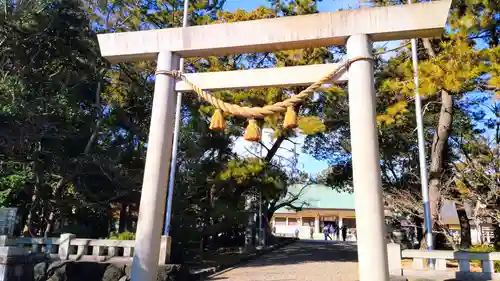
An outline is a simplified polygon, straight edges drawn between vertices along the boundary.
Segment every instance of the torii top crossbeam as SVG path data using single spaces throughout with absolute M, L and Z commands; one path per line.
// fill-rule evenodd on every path
M 381 41 L 398 40 L 414 38 L 426 38 L 439 36 L 443 31 L 451 4 L 450 0 L 405 5 L 371 8 L 297 16 L 229 23 L 195 26 L 184 28 L 172 28 L 156 30 L 103 34 L 97 35 L 102 55 L 113 63 L 130 61 L 155 59 L 159 51 L 170 51 L 184 57 L 197 57 L 243 53 L 249 53 L 338 45 L 343 45 L 350 35 L 361 34 L 368 34 L 372 41 Z

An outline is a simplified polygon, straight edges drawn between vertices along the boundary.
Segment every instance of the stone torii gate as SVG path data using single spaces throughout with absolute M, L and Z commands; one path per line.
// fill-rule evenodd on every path
M 132 281 L 151 281 L 156 279 L 159 258 L 161 234 L 172 145 L 176 96 L 173 91 L 192 91 L 189 85 L 165 74 L 166 71 L 179 70 L 179 57 L 196 57 L 273 51 L 346 44 L 348 59 L 359 57 L 372 57 L 372 42 L 418 38 L 426 38 L 440 36 L 445 25 L 451 0 L 406 5 L 373 8 L 241 22 L 134 32 L 99 34 L 98 39 L 102 56 L 114 63 L 142 60 L 157 60 L 157 68 L 148 145 L 141 197 L 132 270 Z M 351 138 L 358 248 L 359 281 L 387 281 L 389 277 L 386 245 L 375 104 L 374 75 L 372 61 L 360 60 L 351 64 L 347 73 L 337 77 L 338 81 L 348 81 Z M 186 74 L 187 79 L 199 87 L 207 90 L 306 85 L 314 82 L 337 67 L 334 63 L 293 67 L 208 73 Z

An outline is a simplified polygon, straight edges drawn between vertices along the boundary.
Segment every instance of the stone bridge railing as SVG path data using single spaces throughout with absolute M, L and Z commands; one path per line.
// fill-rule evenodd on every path
M 274 233 L 273 235 L 277 237 L 292 237 L 292 238 L 296 236 L 292 233 Z
M 134 253 L 135 241 L 131 240 L 90 239 L 78 238 L 72 234 L 63 234 L 59 237 L 55 238 L 36 238 L 26 237 L 12 238 L 5 236 L 0 236 L 0 247 L 5 246 L 17 247 L 24 250 L 25 253 L 45 253 L 55 260 L 93 261 L 102 262 L 131 262 Z M 161 249 L 159 264 L 164 264 L 168 262 L 167 251 L 170 246 L 170 237 L 162 236 L 160 249 Z
M 494 261 L 500 261 L 500 252 L 470 252 L 437 250 L 433 251 L 419 250 L 401 250 L 400 245 L 396 244 L 388 244 L 389 272 L 394 275 L 409 277 L 446 278 L 471 281 L 476 280 L 500 280 L 500 273 L 495 271 Z M 481 265 L 481 269 L 471 270 L 471 261 L 479 261 Z M 434 269 L 428 267 L 425 261 L 432 258 L 434 266 Z M 458 270 L 452 268 L 448 265 L 456 261 L 458 264 Z M 404 263 L 410 260 L 408 266 Z

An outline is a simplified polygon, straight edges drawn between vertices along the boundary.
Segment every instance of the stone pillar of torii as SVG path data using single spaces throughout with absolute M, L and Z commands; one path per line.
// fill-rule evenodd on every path
M 142 60 L 157 60 L 157 68 L 159 72 L 179 69 L 179 57 L 201 57 L 245 53 L 268 52 L 281 50 L 338 45 L 347 45 L 347 58 L 372 57 L 372 43 L 378 41 L 400 40 L 414 38 L 427 38 L 440 36 L 444 29 L 452 0 L 405 5 L 373 8 L 241 22 L 144 31 L 100 34 L 98 38 L 101 54 L 112 63 Z M 389 279 L 380 169 L 380 164 L 376 117 L 373 61 L 361 60 L 351 64 L 349 70 L 334 81 L 348 81 L 349 104 L 358 252 L 360 281 L 386 281 Z M 132 268 L 132 281 L 149 281 L 156 280 L 159 257 L 161 235 L 172 146 L 176 97 L 175 91 L 191 91 L 188 85 L 165 74 L 158 74 L 156 78 L 149 136 L 136 236 L 136 244 Z M 335 64 L 316 65 L 208 73 L 187 74 L 187 78 L 202 89 L 210 90 L 305 85 L 315 82 L 326 73 L 336 68 Z

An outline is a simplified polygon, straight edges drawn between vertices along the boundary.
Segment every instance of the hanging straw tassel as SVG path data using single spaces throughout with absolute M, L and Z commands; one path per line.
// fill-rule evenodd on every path
M 255 119 L 250 119 L 244 135 L 244 139 L 248 141 L 256 142 L 261 140 L 261 132 L 260 128 L 257 123 Z
M 295 111 L 293 106 L 288 106 L 287 109 L 284 119 L 283 127 L 286 129 L 292 129 L 297 127 L 298 126 L 297 121 L 297 115 Z
M 209 128 L 211 130 L 217 131 L 221 131 L 225 130 L 226 126 L 226 122 L 225 121 L 221 110 L 217 108 L 212 116 Z

